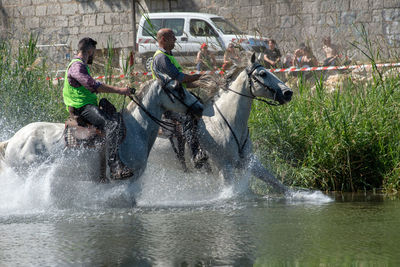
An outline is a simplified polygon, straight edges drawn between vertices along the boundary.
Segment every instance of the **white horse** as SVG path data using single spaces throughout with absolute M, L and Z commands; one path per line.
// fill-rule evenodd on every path
M 153 145 L 156 139 L 162 114 L 167 111 L 172 111 L 180 113 L 190 112 L 200 117 L 203 110 L 203 105 L 190 93 L 181 86 L 177 81 L 164 78 L 163 81 L 158 80 L 151 83 L 147 88 L 148 90 L 143 97 L 141 107 L 130 105 L 123 111 L 123 117 L 126 128 L 126 136 L 119 148 L 119 155 L 122 162 L 134 172 L 133 179 L 138 178 L 146 168 L 148 156 Z M 28 169 L 60 155 L 62 155 L 65 148 L 65 142 L 63 137 L 64 127 L 63 123 L 34 122 L 23 127 L 12 137 L 8 140 L 0 143 L 0 168 L 2 162 L 16 170 Z M 72 172 L 75 170 L 83 171 L 90 179 L 94 180 L 105 177 L 101 169 L 101 163 L 104 157 L 103 149 L 84 149 L 80 151 L 69 150 L 67 154 L 71 154 L 71 158 L 70 165 L 64 167 Z
M 245 69 L 241 68 L 235 70 L 239 74 L 229 87 L 220 91 L 220 96 L 217 100 L 206 105 L 202 117 L 198 125 L 199 139 L 201 148 L 205 150 L 212 164 L 212 169 L 218 171 L 220 176 L 229 182 L 234 176 L 234 170 L 243 170 L 248 168 L 254 176 L 273 186 L 276 191 L 281 192 L 286 191 L 286 187 L 269 172 L 261 163 L 257 158 L 252 151 L 252 143 L 250 139 L 248 127 L 248 121 L 253 100 L 259 97 L 264 97 L 270 99 L 270 104 L 283 104 L 290 101 L 293 93 L 291 89 L 288 87 L 272 73 L 256 62 L 254 53 L 249 60 Z M 159 155 L 161 154 L 168 154 L 172 150 L 167 139 L 158 138 L 152 152 Z M 175 157 L 165 156 L 164 160 L 176 160 Z M 169 166 L 173 162 L 167 162 Z

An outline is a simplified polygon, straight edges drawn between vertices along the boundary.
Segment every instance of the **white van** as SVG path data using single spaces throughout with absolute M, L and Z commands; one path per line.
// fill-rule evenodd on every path
M 142 16 L 137 33 L 137 51 L 142 64 L 149 70 L 152 62 L 153 56 L 158 47 L 155 37 L 156 33 L 161 28 L 171 28 L 174 32 L 177 40 L 173 52 L 175 56 L 181 64 L 190 65 L 195 65 L 195 59 L 202 43 L 207 43 L 210 51 L 213 51 L 216 56 L 217 61 L 222 62 L 224 52 L 230 42 L 234 42 L 246 50 L 252 50 L 259 52 L 268 47 L 266 38 L 257 38 L 244 34 L 234 25 L 220 16 L 211 14 L 190 12 L 169 12 L 167 13 L 149 13 Z

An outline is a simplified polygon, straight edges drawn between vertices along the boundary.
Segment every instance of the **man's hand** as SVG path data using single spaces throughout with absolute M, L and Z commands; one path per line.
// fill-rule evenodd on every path
M 119 90 L 118 94 L 124 95 L 128 96 L 131 95 L 131 88 L 127 87 L 121 87 L 123 88 L 119 88 Z

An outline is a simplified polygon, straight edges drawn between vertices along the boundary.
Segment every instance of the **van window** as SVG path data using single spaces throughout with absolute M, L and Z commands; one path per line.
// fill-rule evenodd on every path
M 217 36 L 216 32 L 214 30 L 210 24 L 203 20 L 193 19 L 191 20 L 190 21 L 190 31 L 191 35 L 196 36 Z
M 150 25 L 148 20 L 146 20 L 143 26 L 142 35 L 145 36 L 156 36 L 158 30 L 161 29 L 162 25 L 162 19 L 151 19 L 151 21 Z
M 142 34 L 144 36 L 156 36 L 157 33 L 159 29 L 164 28 L 171 28 L 176 36 L 180 36 L 183 34 L 184 24 L 184 19 L 151 19 L 151 20 L 150 24 L 147 20 L 144 22 Z
M 172 29 L 175 35 L 176 36 L 180 36 L 183 34 L 184 24 L 184 19 L 164 19 L 164 23 L 163 27 Z
M 225 20 L 225 19 L 217 17 L 213 18 L 211 18 L 211 19 L 219 30 L 220 30 L 225 34 L 243 34 L 238 28 L 228 21 Z

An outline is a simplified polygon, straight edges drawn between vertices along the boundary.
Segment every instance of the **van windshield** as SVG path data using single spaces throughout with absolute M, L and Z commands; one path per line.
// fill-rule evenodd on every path
M 211 18 L 211 19 L 219 30 L 220 30 L 225 34 L 232 34 L 239 35 L 244 33 L 238 29 L 238 28 L 228 21 L 225 20 L 225 19 L 218 17 L 214 17 L 216 18 Z

